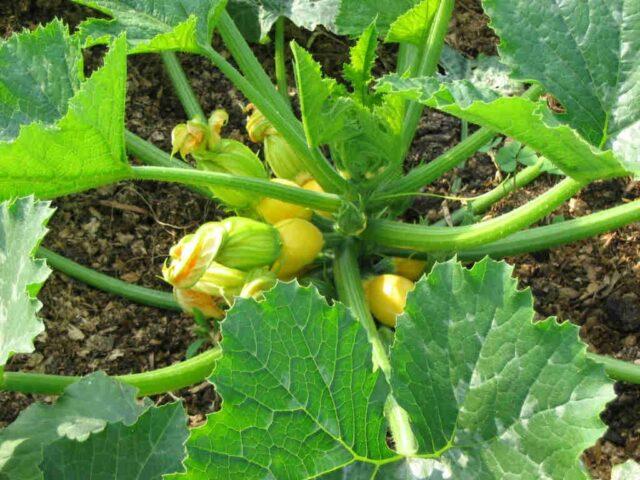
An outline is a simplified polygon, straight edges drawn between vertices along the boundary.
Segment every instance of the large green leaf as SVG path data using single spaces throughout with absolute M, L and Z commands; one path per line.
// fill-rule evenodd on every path
M 286 17 L 298 26 L 311 30 L 320 25 L 335 33 L 347 35 L 360 35 L 374 20 L 379 31 L 384 34 L 389 28 L 390 24 L 406 11 L 413 7 L 418 0 L 395 0 L 391 1 L 381 0 L 229 0 L 229 12 L 245 37 L 250 41 L 257 42 L 267 36 L 276 20 L 280 17 Z
M 493 91 L 483 87 L 476 86 L 467 81 L 440 82 L 433 77 L 413 78 L 402 78 L 394 74 L 383 78 L 379 84 L 379 89 L 384 92 L 393 92 L 466 120 L 495 130 L 528 145 L 550 160 L 567 175 L 582 181 L 621 176 L 628 173 L 611 150 L 603 151 L 598 149 L 590 144 L 568 125 L 560 123 L 542 101 L 532 101 L 522 97 L 500 97 Z M 640 175 L 640 163 L 634 172 Z
M 396 19 L 391 25 L 386 37 L 386 42 L 397 43 L 409 43 L 419 47 L 425 44 L 427 38 L 430 30 L 432 21 L 439 7 L 440 0 L 422 0 L 422 1 Z
M 585 357 L 585 346 L 579 340 L 577 327 L 567 322 L 560 324 L 553 317 L 534 324 L 533 300 L 530 291 L 519 291 L 510 266 L 486 258 L 467 271 L 454 260 L 436 265 L 427 278 L 419 282 L 408 298 L 405 313 L 399 319 L 391 355 L 392 371 L 392 391 L 399 404 L 408 412 L 423 453 L 446 451 L 440 461 L 440 470 L 449 471 L 451 478 L 476 480 L 513 478 L 524 479 L 572 479 L 587 478 L 579 460 L 582 451 L 596 441 L 606 428 L 599 417 L 604 405 L 614 397 L 612 383 L 606 379 L 602 367 Z
M 79 44 L 69 37 L 66 28 L 58 21 L 32 32 L 15 36 L 0 45 L 0 57 L 9 56 L 15 59 L 12 74 L 3 76 L 2 91 L 12 94 L 0 94 L 0 123 L 10 126 L 7 132 L 15 132 L 22 120 L 33 123 L 20 124 L 17 137 L 10 133 L 7 142 L 0 141 L 0 200 L 34 193 L 41 198 L 50 198 L 91 188 L 125 178 L 129 172 L 124 146 L 124 114 L 126 75 L 126 46 L 122 37 L 116 40 L 105 57 L 104 66 L 81 84 L 82 76 Z M 38 88 L 24 86 L 38 78 Z M 37 106 L 48 102 L 51 108 L 42 110 Z M 41 52 L 50 52 L 51 56 L 43 60 Z M 71 91 L 79 85 L 79 89 L 69 98 Z
M 33 351 L 33 338 L 44 330 L 44 325 L 37 315 L 41 305 L 36 296 L 41 286 L 50 274 L 50 270 L 43 261 L 34 259 L 35 250 L 47 232 L 46 223 L 53 213 L 48 202 L 35 202 L 31 197 L 0 203 L 0 376 L 2 367 L 13 353 L 29 353 Z
M 78 89 L 83 78 L 83 64 L 80 50 L 75 39 L 70 39 L 66 28 L 60 21 L 54 21 L 44 27 L 40 27 L 32 32 L 27 31 L 13 36 L 0 46 L 0 141 L 11 141 L 17 137 L 21 125 L 38 122 L 51 126 L 67 112 L 68 102 Z
M 527 0 L 483 0 L 484 7 L 491 18 L 491 25 L 501 38 L 500 51 L 502 58 L 512 68 L 514 77 L 523 80 L 537 80 L 562 103 L 567 112 L 560 117 L 576 128 L 594 146 L 612 145 L 627 165 L 627 169 L 637 171 L 640 157 L 640 3 L 636 0 L 542 0 L 534 2 Z
M 114 18 L 110 20 L 100 19 L 89 19 L 80 25 L 80 35 L 88 46 L 107 42 L 125 32 L 129 46 L 129 53 L 137 53 L 176 50 L 186 51 L 195 53 L 210 45 L 213 30 L 219 15 L 225 8 L 226 0 L 73 0 L 77 3 L 94 8 Z
M 436 479 L 501 480 L 514 477 L 521 480 L 586 478 L 579 460 L 580 452 L 605 432 L 599 414 L 614 394 L 602 367 L 587 358 L 575 326 L 550 319 L 533 324 L 532 296 L 529 291 L 518 291 L 510 266 L 486 259 L 469 271 L 454 261 L 436 265 L 430 275 L 419 282 L 409 298 L 405 314 L 399 320 L 391 358 L 393 395 L 409 414 L 420 447 L 415 459 L 390 454 L 386 446 L 382 410 L 388 388 L 378 372 L 372 372 L 371 351 L 364 331 L 339 302 L 330 308 L 314 290 L 300 288 L 295 284 L 279 284 L 260 302 L 239 299 L 223 324 L 223 356 L 211 377 L 223 399 L 222 411 L 209 416 L 207 425 L 193 431 L 188 446 L 187 473 L 176 478 L 273 479 L 381 480 Z
M 206 425 L 193 431 L 187 445 L 189 456 L 186 462 L 189 478 L 243 479 L 248 480 L 270 478 L 281 480 L 307 478 L 353 463 L 357 457 L 375 460 L 392 456 L 385 443 L 386 429 L 383 410 L 388 388 L 379 371 L 372 372 L 371 350 L 365 332 L 340 303 L 331 308 L 315 289 L 301 288 L 294 283 L 277 285 L 260 304 L 252 300 L 238 299 L 223 324 L 223 355 L 211 378 L 223 399 L 223 410 L 210 416 Z
M 108 377 L 102 373 L 95 373 L 66 388 L 65 392 L 54 405 L 38 403 L 32 405 L 22 412 L 16 421 L 4 429 L 0 431 L 0 479 L 9 479 L 32 480 L 44 478 L 39 467 L 43 459 L 43 448 L 62 438 L 77 441 L 84 441 L 93 433 L 102 431 L 107 424 L 122 422 L 127 425 L 133 425 L 141 414 L 151 406 L 151 401 L 140 403 L 135 400 L 136 390 Z M 117 450 L 111 449 L 111 459 L 115 458 Z M 76 459 L 79 462 L 90 459 Z
M 498 56 L 489 56 L 481 54 L 476 58 L 469 58 L 448 45 L 444 45 L 439 63 L 446 73 L 445 78 L 448 80 L 468 80 L 475 85 L 483 84 L 496 91 L 504 95 L 511 95 L 520 94 L 524 90 L 523 83 L 511 78 L 509 68 L 503 64 Z
M 92 435 L 85 441 L 81 442 L 64 437 L 46 446 L 44 450 L 44 460 L 41 467 L 46 479 L 59 480 L 84 480 L 89 478 L 93 480 L 159 480 L 166 474 L 184 471 L 182 461 L 186 455 L 184 444 L 188 436 L 187 419 L 184 409 L 180 403 L 177 402 L 156 408 L 151 408 L 142 414 L 135 424 L 115 423 L 107 424 L 103 431 Z

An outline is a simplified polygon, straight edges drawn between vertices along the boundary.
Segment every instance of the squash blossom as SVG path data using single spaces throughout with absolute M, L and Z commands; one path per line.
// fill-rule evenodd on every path
M 232 175 L 267 179 L 268 175 L 263 164 L 255 153 L 248 147 L 240 142 L 230 139 L 220 139 L 212 149 L 194 154 L 199 169 L 208 171 L 232 174 Z M 211 192 L 228 206 L 234 209 L 243 210 L 252 208 L 259 200 L 255 194 L 222 187 L 210 187 Z
M 216 109 L 210 116 L 208 120 L 210 139 L 209 145 L 212 149 L 221 139 L 221 131 L 224 126 L 228 123 L 229 115 L 225 110 L 221 109 Z
M 190 289 L 184 289 L 174 288 L 174 297 L 184 312 L 195 316 L 197 310 L 206 318 L 222 319 L 225 315 L 225 311 L 219 306 L 218 302 L 220 299 L 211 296 L 211 295 Z
M 283 220 L 291 218 L 301 218 L 307 220 L 311 219 L 312 212 L 309 208 L 266 197 L 261 199 L 255 208 L 258 214 L 268 223 L 274 225 Z M 273 179 L 270 181 L 277 183 L 294 187 L 300 187 L 295 183 L 285 179 Z
M 248 118 L 246 128 L 251 140 L 256 143 L 263 143 L 265 159 L 273 172 L 277 177 L 293 181 L 299 184 L 303 182 L 310 177 L 302 161 L 298 155 L 291 147 L 284 138 L 272 125 L 260 111 L 250 104 L 245 111 L 254 111 Z
M 363 284 L 366 298 L 371 312 L 376 319 L 385 325 L 391 327 L 395 327 L 396 323 L 396 317 L 404 312 L 408 293 L 414 288 L 414 283 L 406 278 L 397 275 L 388 274 L 376 276 L 367 280 Z
M 200 278 L 216 257 L 226 237 L 226 230 L 219 224 L 204 224 L 209 226 L 206 234 L 202 234 L 202 227 L 195 234 L 187 235 L 171 248 L 169 256 L 162 269 L 164 279 L 176 288 L 184 289 L 192 287 Z
M 282 252 L 280 256 L 274 264 L 272 269 L 277 275 L 279 279 L 286 280 L 290 279 L 312 263 L 321 251 L 324 245 L 324 239 L 321 231 L 311 223 L 306 220 L 298 218 L 291 218 L 277 223 L 275 227 L 279 233 L 282 241 Z
M 197 119 L 177 125 L 172 131 L 171 136 L 172 150 L 171 154 L 173 157 L 178 151 L 183 159 L 188 155 L 206 149 L 209 137 L 208 127 L 204 123 Z
M 281 249 L 281 240 L 277 230 L 273 226 L 251 219 L 237 216 L 228 218 L 220 222 L 226 233 L 225 239 L 215 260 L 219 263 L 229 267 L 247 271 L 257 268 L 269 266 L 279 257 Z
M 418 280 L 426 268 L 427 262 L 409 258 L 393 257 L 392 261 L 395 273 L 410 280 L 414 281 Z
M 196 291 L 215 297 L 221 297 L 227 300 L 227 301 L 240 293 L 244 285 L 247 278 L 247 272 L 232 268 L 227 267 L 214 261 L 209 266 L 204 273 L 190 289 Z

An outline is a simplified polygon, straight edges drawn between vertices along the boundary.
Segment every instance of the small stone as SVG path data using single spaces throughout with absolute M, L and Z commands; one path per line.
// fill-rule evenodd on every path
M 84 340 L 85 338 L 85 334 L 77 327 L 75 325 L 69 324 L 67 329 L 69 338 L 76 341 Z

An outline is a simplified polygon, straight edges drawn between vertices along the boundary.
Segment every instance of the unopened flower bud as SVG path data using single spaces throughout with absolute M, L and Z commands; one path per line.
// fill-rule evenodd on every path
M 229 139 L 222 139 L 209 151 L 195 155 L 198 166 L 201 170 L 233 174 L 234 175 L 267 179 L 268 176 L 263 164 L 252 150 L 240 142 Z M 247 209 L 256 204 L 259 199 L 255 194 L 222 187 L 211 187 L 212 193 L 228 206 L 235 209 Z
M 206 318 L 222 319 L 225 315 L 225 311 L 219 306 L 218 302 L 220 299 L 207 294 L 190 289 L 184 289 L 174 288 L 174 296 L 176 300 L 185 313 L 195 315 L 198 311 Z
M 229 267 L 247 271 L 252 269 L 271 265 L 280 256 L 281 244 L 280 237 L 277 230 L 272 226 L 262 222 L 242 217 L 230 217 L 220 222 L 226 232 L 226 239 L 215 260 L 219 263 Z
M 255 208 L 258 214 L 267 222 L 273 225 L 283 220 L 291 218 L 301 218 L 307 220 L 311 219 L 312 211 L 305 207 L 266 197 L 261 199 Z M 271 179 L 272 182 L 293 187 L 300 188 L 297 184 L 291 181 L 283 179 Z
M 163 276 L 166 281 L 175 287 L 183 289 L 192 287 L 199 280 L 216 257 L 226 237 L 226 231 L 221 225 L 213 223 L 203 225 L 195 234 L 188 235 L 182 238 L 179 243 L 171 248 L 168 258 L 163 267 Z
M 172 131 L 171 135 L 172 149 L 172 155 L 178 152 L 184 158 L 190 154 L 198 151 L 207 147 L 206 143 L 208 136 L 207 125 L 196 119 L 182 124 L 178 124 Z
M 277 275 L 279 279 L 288 280 L 297 274 L 313 262 L 321 251 L 324 245 L 324 239 L 321 231 L 310 222 L 299 218 L 293 218 L 279 222 L 275 226 L 279 233 L 282 243 L 282 251 L 279 258 L 274 264 L 272 269 Z
M 251 106 L 249 109 L 253 108 L 253 112 L 247 122 L 247 131 L 251 140 L 257 143 L 263 142 L 265 159 L 274 173 L 277 177 L 290 180 L 301 183 L 310 177 L 302 161 L 298 155 L 287 142 L 281 134 L 277 131 L 260 111 Z

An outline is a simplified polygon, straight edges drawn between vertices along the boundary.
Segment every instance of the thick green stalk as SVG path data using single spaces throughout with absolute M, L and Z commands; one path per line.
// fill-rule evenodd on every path
M 288 87 L 286 65 L 285 44 L 284 17 L 279 17 L 275 26 L 275 67 L 276 79 L 279 93 L 284 99 L 289 106 L 290 104 L 290 99 L 288 93 Z
M 147 372 L 113 377 L 115 379 L 138 388 L 138 397 L 165 393 L 181 389 L 203 381 L 211 374 L 216 362 L 222 355 L 222 350 L 218 347 L 209 350 L 190 359 L 167 367 Z M 10 391 L 33 394 L 52 395 L 61 395 L 67 386 L 81 379 L 81 377 L 15 372 L 5 372 L 4 377 L 0 377 L 0 391 Z
M 389 383 L 392 369 L 384 343 L 380 337 L 375 323 L 369 311 L 363 289 L 357 258 L 355 240 L 346 238 L 343 245 L 337 249 L 334 264 L 335 281 L 341 301 L 349 308 L 366 331 L 372 347 L 372 356 L 374 368 L 380 368 Z M 385 407 L 385 411 L 396 446 L 396 452 L 409 457 L 417 452 L 417 442 L 413 433 L 407 412 L 398 405 L 394 397 L 390 394 Z
M 499 258 L 543 250 L 588 238 L 617 229 L 635 222 L 640 222 L 640 199 L 632 202 L 575 219 L 522 231 L 501 240 L 471 249 L 463 249 L 457 252 L 458 256 L 464 260 L 476 260 L 488 256 Z
M 447 251 L 454 252 L 479 246 L 498 240 L 527 227 L 552 212 L 559 206 L 578 192 L 583 187 L 583 183 L 567 178 L 532 201 L 508 213 L 482 223 L 467 226 L 449 227 L 425 226 L 385 220 L 373 220 L 365 234 L 367 239 L 383 246 L 410 249 L 425 252 Z
M 223 173 L 203 171 L 191 169 L 156 167 L 139 167 L 133 166 L 131 170 L 130 180 L 151 180 L 181 183 L 189 185 L 223 187 L 253 193 L 259 196 L 273 198 L 319 210 L 334 212 L 339 210 L 343 201 L 337 195 L 310 191 L 297 187 L 293 187 L 258 178 L 239 176 Z
M 405 176 L 389 184 L 377 195 L 372 198 L 370 202 L 371 206 L 382 206 L 388 202 L 384 197 L 392 194 L 416 192 L 437 179 L 445 173 L 464 161 L 493 139 L 497 132 L 483 127 L 447 151 L 430 162 L 413 169 Z M 523 94 L 523 98 L 536 99 L 543 93 L 544 89 L 539 85 L 533 85 Z
M 176 55 L 174 52 L 167 51 L 160 53 L 165 69 L 169 76 L 175 91 L 189 119 L 199 118 L 205 122 L 207 117 L 202 108 Z
M 459 209 L 452 213 L 450 218 L 451 222 L 455 225 L 459 223 L 469 211 L 475 215 L 483 213 L 496 203 L 501 200 L 514 191 L 529 184 L 539 177 L 542 172 L 542 167 L 544 164 L 544 159 L 540 159 L 537 163 L 526 168 L 516 174 L 514 178 L 510 178 L 505 180 L 499 185 L 493 189 L 471 200 L 467 206 Z M 445 219 L 442 219 L 432 225 L 437 226 L 443 226 L 447 225 Z
M 128 153 L 136 157 L 143 163 L 150 166 L 174 168 L 193 169 L 190 165 L 182 161 L 172 157 L 162 150 L 138 136 L 128 130 L 125 130 L 125 142 Z M 209 189 L 192 186 L 187 187 L 196 193 L 208 198 L 215 199 L 212 193 Z
M 455 4 L 455 0 L 441 0 L 438 10 L 436 13 L 426 42 L 422 49 L 418 64 L 413 72 L 413 76 L 432 76 L 436 71 L 444 44 L 445 38 Z M 404 121 L 403 134 L 403 153 L 400 158 L 405 157 L 415 135 L 420 118 L 424 108 L 419 102 L 411 102 L 408 106 Z
M 172 310 L 181 311 L 181 307 L 178 304 L 171 293 L 154 290 L 125 282 L 83 266 L 71 260 L 53 252 L 41 246 L 36 253 L 38 257 L 46 259 L 48 264 L 53 268 L 77 280 L 100 290 L 117 295 L 141 304 Z
M 289 109 L 274 102 L 273 98 L 267 97 L 215 50 L 208 48 L 201 53 L 210 59 L 235 86 L 264 114 L 300 157 L 306 169 L 322 187 L 325 191 L 343 193 L 349 187 L 348 182 L 339 175 L 318 149 L 310 149 L 307 144 L 301 124 Z M 280 102 L 284 102 L 273 86 L 272 88 Z
M 640 365 L 627 361 L 616 359 L 603 355 L 587 352 L 587 357 L 594 361 L 603 365 L 608 376 L 614 380 L 626 382 L 634 384 L 640 384 Z

